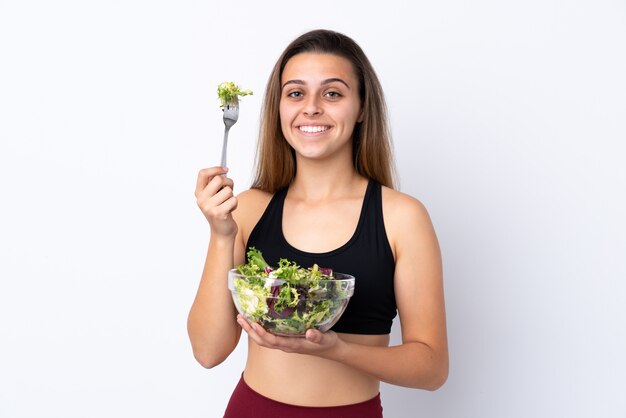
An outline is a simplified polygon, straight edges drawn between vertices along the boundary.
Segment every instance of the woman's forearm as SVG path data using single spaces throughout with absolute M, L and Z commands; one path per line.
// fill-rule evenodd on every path
M 335 360 L 364 372 L 386 383 L 407 387 L 431 390 L 436 390 L 445 383 L 448 373 L 448 361 L 447 350 L 438 351 L 421 342 L 408 342 L 401 345 L 389 347 L 371 346 L 342 341 L 339 341 L 336 350 L 332 350 L 326 358 Z
M 215 238 L 211 237 L 204 268 L 196 296 L 188 317 L 188 331 L 195 358 L 205 367 L 210 368 L 220 364 L 235 348 L 240 338 L 241 330 L 236 321 L 236 313 L 227 283 L 228 272 L 233 266 L 233 249 L 235 238 Z

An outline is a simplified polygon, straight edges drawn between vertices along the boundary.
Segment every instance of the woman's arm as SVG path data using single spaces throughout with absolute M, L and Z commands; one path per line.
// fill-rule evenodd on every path
M 416 200 L 400 193 L 384 189 L 385 224 L 390 242 L 396 258 L 395 290 L 402 331 L 402 345 L 390 347 L 370 346 L 344 341 L 333 332 L 322 333 L 315 330 L 308 330 L 305 339 L 278 337 L 266 332 L 256 324 L 252 326 L 239 316 L 239 323 L 255 342 L 261 346 L 280 349 L 284 351 L 315 355 L 340 362 L 367 373 L 380 380 L 395 385 L 433 390 L 439 388 L 448 377 L 448 355 L 442 272 L 440 251 L 434 230 L 426 209 Z
M 389 238 L 396 257 L 396 267 L 394 280 L 396 300 L 401 324 L 402 345 L 390 347 L 372 347 L 354 344 L 339 344 L 336 351 L 330 357 L 361 370 L 385 382 L 408 387 L 436 390 L 444 384 L 448 375 L 448 354 L 441 255 L 435 232 L 427 212 L 421 203 L 407 196 L 395 192 L 387 191 L 394 196 L 387 201 L 385 223 Z
M 235 349 L 241 334 L 241 329 L 235 321 L 236 313 L 227 285 L 227 273 L 233 266 L 243 260 L 243 246 L 239 229 L 236 221 L 233 217 L 233 211 L 237 208 L 238 200 L 233 195 L 233 182 L 224 175 L 227 171 L 219 167 L 200 170 L 195 193 L 198 205 L 209 222 L 211 235 L 204 267 L 197 293 L 188 317 L 188 332 L 195 358 L 205 367 L 210 368 L 220 364 Z
M 404 194 L 388 189 L 383 189 L 385 225 L 396 260 L 394 283 L 402 336 L 402 345 L 389 348 L 388 357 L 389 361 L 375 351 L 368 353 L 370 366 L 379 360 L 384 370 L 383 375 L 376 375 L 384 381 L 410 387 L 420 387 L 426 389 L 437 389 L 446 381 L 448 374 L 448 350 L 441 253 L 436 235 L 431 220 L 425 207 L 417 200 Z M 360 347 L 353 347 L 354 354 L 349 357 L 360 357 L 361 353 Z

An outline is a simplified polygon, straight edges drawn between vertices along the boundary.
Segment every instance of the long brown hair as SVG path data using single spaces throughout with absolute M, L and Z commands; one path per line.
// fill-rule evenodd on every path
M 281 127 L 279 109 L 281 94 L 281 79 L 284 68 L 290 58 L 300 53 L 313 52 L 334 54 L 350 61 L 359 81 L 359 93 L 363 114 L 362 122 L 356 124 L 353 134 L 353 160 L 355 169 L 360 175 L 374 180 L 388 187 L 394 188 L 394 170 L 391 145 L 391 137 L 388 123 L 386 106 L 381 85 L 369 60 L 356 42 L 347 36 L 337 32 L 326 30 L 313 30 L 302 35 L 290 43 L 276 62 L 267 84 L 262 110 L 258 147 L 256 159 L 256 173 L 252 187 L 273 193 L 289 185 L 294 178 L 296 171 L 295 153 L 284 137 Z

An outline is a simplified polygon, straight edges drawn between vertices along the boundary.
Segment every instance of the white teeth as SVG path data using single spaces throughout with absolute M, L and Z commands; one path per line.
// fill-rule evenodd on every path
M 300 130 L 307 133 L 316 133 L 324 131 L 328 129 L 328 127 L 326 126 L 300 126 L 299 129 Z

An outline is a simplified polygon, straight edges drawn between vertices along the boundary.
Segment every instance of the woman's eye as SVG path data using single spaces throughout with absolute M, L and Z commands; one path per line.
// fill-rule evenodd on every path
M 341 94 L 339 92 L 331 91 L 329 92 L 326 93 L 326 94 L 328 97 L 335 98 L 341 97 Z
M 302 93 L 298 91 L 295 91 L 288 93 L 289 98 L 290 97 L 297 98 L 302 96 Z

